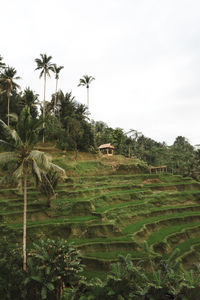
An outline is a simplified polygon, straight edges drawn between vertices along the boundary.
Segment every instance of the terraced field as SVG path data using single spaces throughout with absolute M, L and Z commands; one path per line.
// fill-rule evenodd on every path
M 198 258 L 196 252 L 200 247 L 200 184 L 190 178 L 185 178 L 169 174 L 162 175 L 156 174 L 140 174 L 132 175 L 119 175 L 72 177 L 68 178 L 65 183 L 59 185 L 57 189 L 58 197 L 52 201 L 52 208 L 47 208 L 45 201 L 35 189 L 30 187 L 28 191 L 28 230 L 27 234 L 29 243 L 44 236 L 55 238 L 61 237 L 73 242 L 76 247 L 81 251 L 85 263 L 90 270 L 101 271 L 109 268 L 109 264 L 117 259 L 118 255 L 130 253 L 136 261 L 144 256 L 144 241 L 148 242 L 155 254 L 167 256 L 176 248 L 180 248 L 180 258 L 187 269 Z M 17 231 L 20 239 L 22 234 L 23 202 L 22 197 L 18 195 L 16 189 L 1 189 L 0 196 L 0 220 L 9 222 Z

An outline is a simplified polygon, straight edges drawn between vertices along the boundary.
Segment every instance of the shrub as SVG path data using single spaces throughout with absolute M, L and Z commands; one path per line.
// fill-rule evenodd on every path
M 20 296 L 22 292 L 22 282 L 23 278 L 22 265 L 22 259 L 21 255 L 22 251 L 16 243 L 16 236 L 14 231 L 5 224 L 4 223 L 0 225 L 0 234 L 1 238 L 0 247 L 0 299 L 3 300 L 18 299 L 22 299 Z
M 83 268 L 79 254 L 73 247 L 64 240 L 62 239 L 53 240 L 47 239 L 46 240 L 42 240 L 36 244 L 34 243 L 32 248 L 29 252 L 27 261 L 28 269 L 27 275 L 24 281 L 25 290 L 24 295 L 25 299 L 47 299 L 49 300 L 60 299 L 64 287 L 70 287 L 76 285 L 80 279 L 80 273 L 82 272 Z

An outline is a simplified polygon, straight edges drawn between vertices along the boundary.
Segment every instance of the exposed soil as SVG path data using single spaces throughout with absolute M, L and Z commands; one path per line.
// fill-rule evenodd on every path
M 162 182 L 160 179 L 156 178 L 152 179 L 154 178 L 150 179 L 148 179 L 143 181 L 142 184 L 146 184 L 157 183 L 162 183 Z

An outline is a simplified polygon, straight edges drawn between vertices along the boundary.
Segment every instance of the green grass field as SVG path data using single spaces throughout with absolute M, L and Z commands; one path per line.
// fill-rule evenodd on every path
M 66 155 L 54 158 L 54 162 L 65 168 L 68 175 L 66 181 L 58 184 L 56 191 L 58 195 L 51 203 L 51 208 L 47 207 L 45 198 L 35 188 L 31 183 L 28 189 L 27 237 L 29 245 L 37 238 L 48 236 L 52 238 L 65 238 L 74 244 L 80 251 L 91 272 L 98 274 L 108 267 L 109 262 L 115 261 L 119 254 L 131 253 L 133 258 L 137 260 L 144 257 L 143 245 L 146 240 L 157 255 L 161 253 L 165 256 L 169 255 L 174 248 L 180 248 L 180 258 L 186 261 L 187 256 L 187 267 L 190 263 L 191 252 L 200 242 L 200 204 L 200 184 L 190 178 L 169 174 L 148 174 L 147 168 L 135 161 L 112 158 L 110 163 L 109 159 L 97 160 L 91 155 L 90 160 L 84 162 L 84 156 L 80 155 L 81 160 L 76 162 Z M 10 187 L 2 186 L 0 192 L 0 222 L 7 222 L 18 233 L 19 242 L 22 234 L 23 218 L 23 196 L 18 193 L 16 187 Z M 116 164 L 114 172 L 111 163 Z

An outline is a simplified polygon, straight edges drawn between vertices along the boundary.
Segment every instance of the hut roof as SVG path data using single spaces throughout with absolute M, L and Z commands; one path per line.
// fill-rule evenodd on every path
M 163 165 L 161 166 L 156 166 L 158 167 L 152 166 L 151 165 L 150 169 L 154 169 L 167 168 L 167 165 Z
M 114 146 L 110 143 L 106 144 L 103 144 L 98 147 L 100 149 L 114 149 Z

